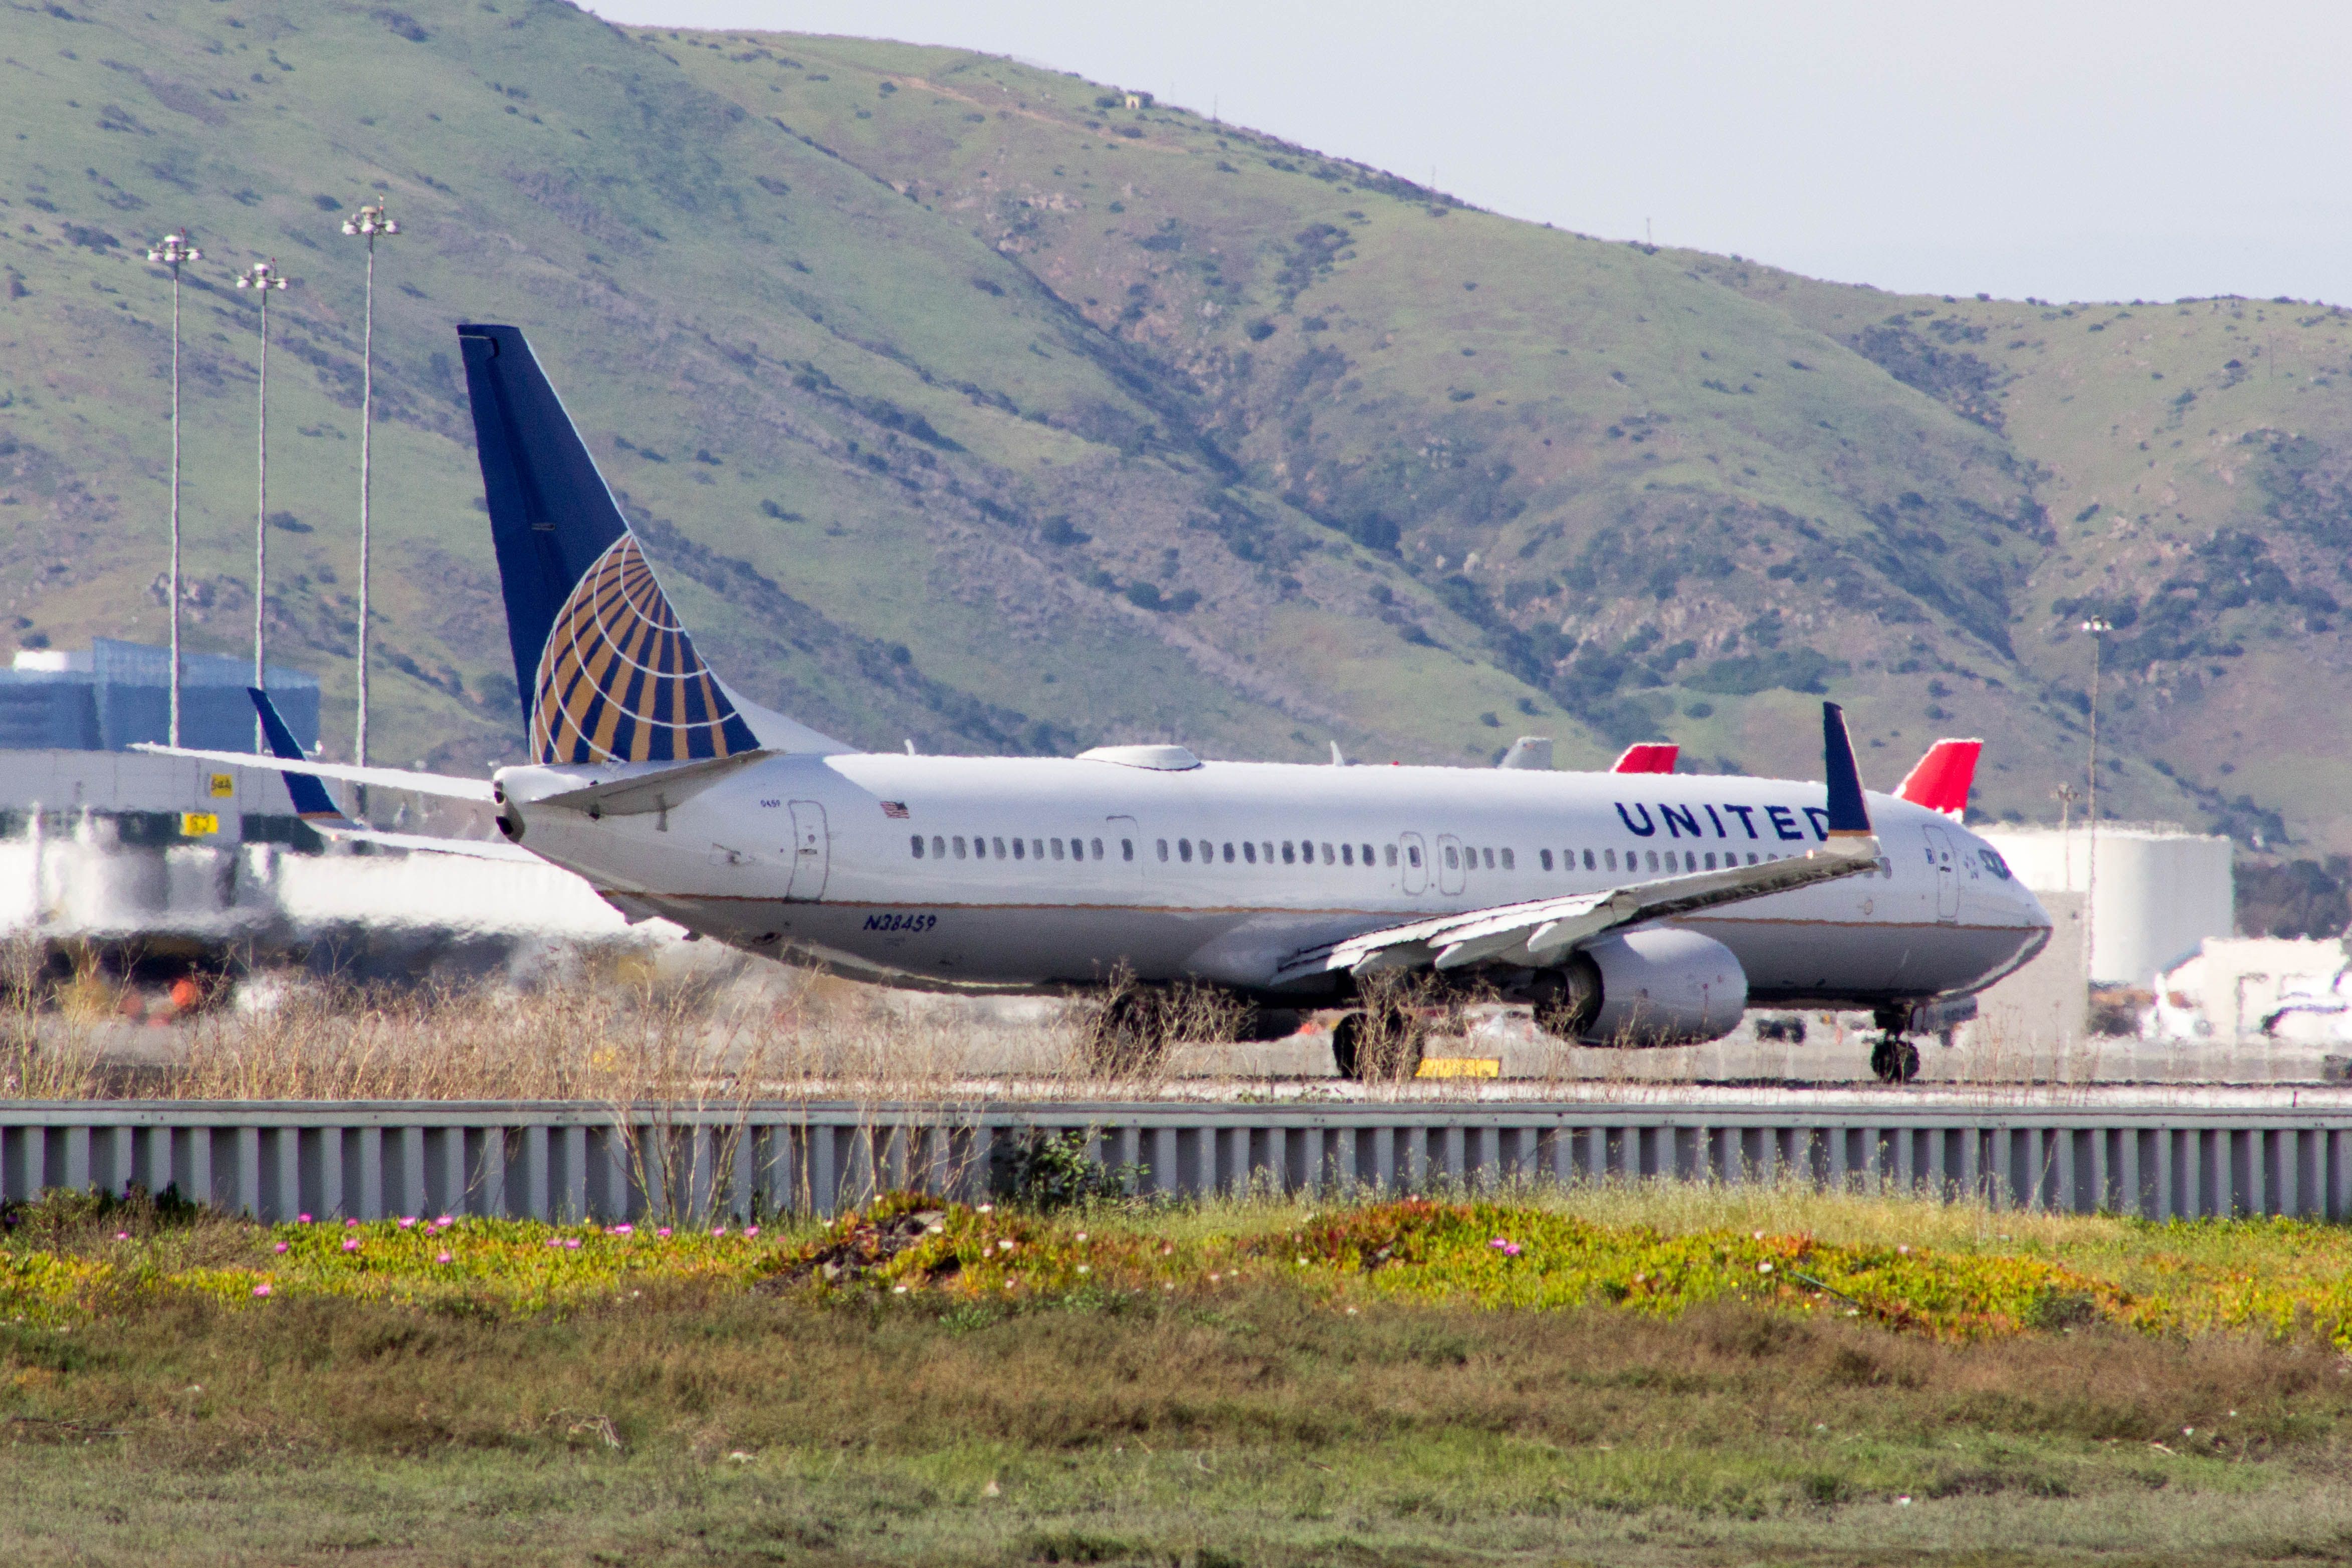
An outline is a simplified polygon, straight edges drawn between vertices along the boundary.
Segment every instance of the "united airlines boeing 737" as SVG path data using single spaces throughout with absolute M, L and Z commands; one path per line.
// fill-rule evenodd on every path
M 502 325 L 458 328 L 531 759 L 484 780 L 306 761 L 273 722 L 278 761 L 211 751 L 184 754 L 285 771 L 306 817 L 331 837 L 546 862 L 576 873 L 631 919 L 657 915 L 747 951 L 907 988 L 1061 992 L 1127 977 L 1145 989 L 1192 980 L 1274 1009 L 1347 1008 L 1332 1036 L 1339 1070 L 1356 1072 L 1398 976 L 1533 1004 L 1538 1025 L 1574 1041 L 1646 1046 L 1690 1043 L 1728 1033 L 1749 1006 L 1871 1009 L 1882 1032 L 1873 1063 L 1883 1078 L 1909 1078 L 1918 1056 L 1903 1037 L 1927 1007 L 1961 1001 L 2029 960 L 2050 938 L 2051 920 L 1995 852 L 1946 810 L 1863 790 L 1839 707 L 1823 704 L 1824 783 L 1659 773 L 1204 761 L 1180 745 L 1110 745 L 1064 759 L 868 754 L 753 704 L 706 665 L 520 330 Z M 476 844 L 376 832 L 336 811 L 320 777 L 491 801 L 505 842 Z

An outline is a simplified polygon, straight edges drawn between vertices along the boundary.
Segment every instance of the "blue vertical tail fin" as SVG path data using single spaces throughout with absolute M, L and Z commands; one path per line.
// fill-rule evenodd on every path
M 761 747 L 750 723 L 702 659 L 676 616 L 580 435 L 519 328 L 466 323 L 459 328 L 478 453 L 532 761 L 546 763 L 641 762 L 726 757 Z

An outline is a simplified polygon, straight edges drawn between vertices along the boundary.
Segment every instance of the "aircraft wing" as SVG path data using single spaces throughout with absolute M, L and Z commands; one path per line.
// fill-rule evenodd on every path
M 1291 955 L 1271 978 L 1277 986 L 1342 969 L 1360 976 L 1381 970 L 1429 967 L 1443 971 L 1493 960 L 1540 967 L 1558 961 L 1580 943 L 1611 929 L 1781 893 L 1874 870 L 1881 849 L 1871 829 L 1842 714 L 1835 704 L 1822 705 L 1828 780 L 1828 839 L 1802 856 L 1658 879 L 1603 891 L 1524 902 L 1442 915 L 1370 932 Z

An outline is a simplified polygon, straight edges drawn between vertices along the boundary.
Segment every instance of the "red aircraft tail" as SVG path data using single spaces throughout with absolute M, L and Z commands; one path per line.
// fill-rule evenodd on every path
M 1639 743 L 1629 746 L 1611 769 L 1613 773 L 1627 774 L 1653 773 L 1671 774 L 1675 769 L 1679 749 L 1678 745 L 1671 743 Z
M 1957 818 L 1964 812 L 1983 742 L 1979 739 L 1937 739 L 1895 790 L 1900 799 Z

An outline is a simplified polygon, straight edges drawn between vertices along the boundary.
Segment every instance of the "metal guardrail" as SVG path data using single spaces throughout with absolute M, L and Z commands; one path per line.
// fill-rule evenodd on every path
M 1003 1187 L 1013 1154 L 1032 1134 L 1079 1134 L 1091 1157 L 1147 1195 L 1199 1196 L 1251 1192 L 1472 1193 L 1530 1182 L 1593 1182 L 1662 1177 L 1864 1186 L 2059 1211 L 2137 1213 L 2156 1219 L 2247 1214 L 2352 1219 L 2352 1108 L 2084 1110 L 1875 1103 L 1859 1098 L 1847 1106 L 1544 1104 L 766 1103 L 722 1108 L 532 1102 L 0 1103 L 0 1200 L 135 1184 L 264 1220 L 438 1214 L 615 1221 L 652 1215 L 831 1214 L 888 1187 L 917 1186 L 971 1198 Z

